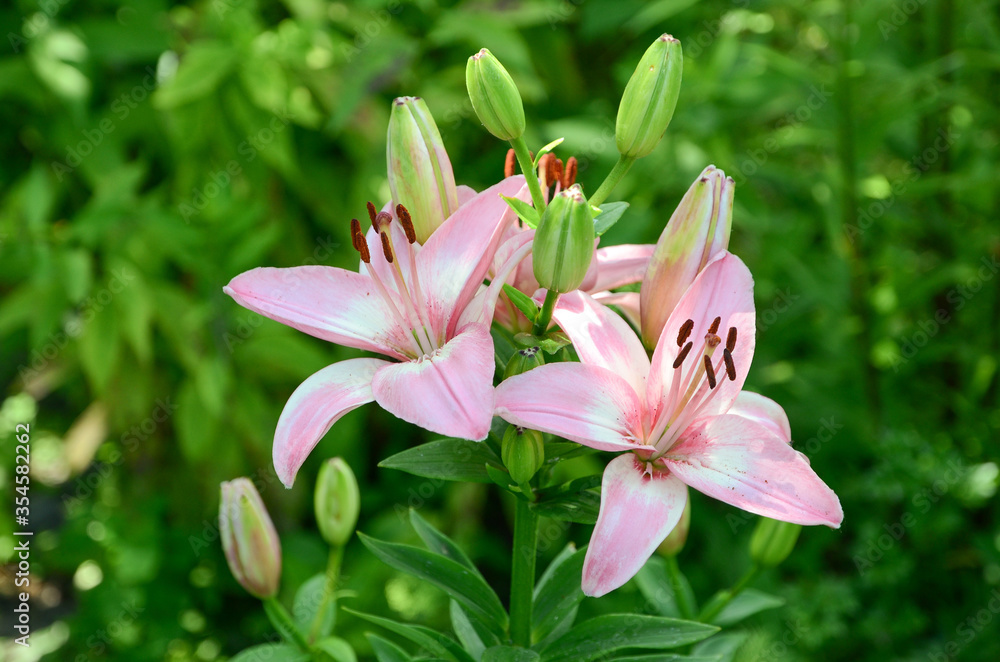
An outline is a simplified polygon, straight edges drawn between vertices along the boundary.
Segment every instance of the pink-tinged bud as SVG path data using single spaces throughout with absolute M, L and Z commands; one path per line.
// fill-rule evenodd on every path
M 354 532 L 360 509 L 360 498 L 359 487 L 355 476 L 349 465 L 340 457 L 327 460 L 321 467 L 314 496 L 315 515 L 320 532 L 329 545 L 336 547 L 344 546 Z
M 223 547 L 231 572 L 244 589 L 256 597 L 266 599 L 274 597 L 278 591 L 282 567 L 280 541 L 272 521 L 259 494 L 251 481 L 245 477 L 221 483 L 220 522 L 220 533 Z
M 705 266 L 714 256 L 728 248 L 731 229 L 734 181 L 714 166 L 709 166 L 699 176 L 685 194 L 658 240 L 640 289 L 641 338 L 648 348 L 655 347 L 668 317 L 687 289 Z
M 657 548 L 657 552 L 665 557 L 675 556 L 680 553 L 685 545 L 688 535 L 690 527 L 691 513 L 691 500 L 687 499 L 681 518 L 677 525 Z
M 458 208 L 458 196 L 452 167 L 436 124 L 424 101 L 418 97 L 401 97 L 394 100 L 387 133 L 387 160 L 389 185 L 394 205 L 402 204 L 410 213 L 417 241 L 424 243 L 435 229 Z

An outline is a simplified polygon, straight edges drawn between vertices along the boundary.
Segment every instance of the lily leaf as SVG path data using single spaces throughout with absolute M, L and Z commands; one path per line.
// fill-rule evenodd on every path
M 378 662 L 411 662 L 412 658 L 402 648 L 391 642 L 372 633 L 366 633 L 366 637 L 371 645 Z
M 546 646 L 542 653 L 542 662 L 587 662 L 621 649 L 656 649 L 675 648 L 700 641 L 719 631 L 717 627 L 695 622 L 654 616 L 630 614 L 614 614 L 596 617 L 579 624 L 563 636 Z
M 538 346 L 544 351 L 549 354 L 554 354 L 563 348 L 571 344 L 570 338 L 564 332 L 551 332 L 541 336 L 537 336 L 527 333 L 519 333 L 514 336 L 514 340 L 517 345 L 521 347 L 531 347 Z
M 410 625 L 346 608 L 342 608 L 347 612 L 355 615 L 367 621 L 380 626 L 397 634 L 425 649 L 433 655 L 456 662 L 474 662 L 473 658 L 452 639 L 427 627 Z
M 592 490 L 601 484 L 601 476 L 595 475 L 581 478 L 557 487 L 540 491 L 538 501 L 532 504 L 532 509 L 540 515 L 560 520 L 588 524 L 596 524 L 600 503 L 600 495 Z
M 539 654 L 532 650 L 518 647 L 508 646 L 493 646 L 485 651 L 482 657 L 482 662 L 536 662 L 539 658 Z
M 568 621 L 571 625 L 577 607 L 584 597 L 581 587 L 581 577 L 586 548 L 575 550 L 574 546 L 568 545 L 552 562 L 546 570 L 535 591 L 534 598 L 532 636 L 534 641 L 544 641 L 554 631 Z
M 529 227 L 533 229 L 536 228 L 540 220 L 540 216 L 536 209 L 528 203 L 515 198 L 500 195 L 517 214 L 520 219 Z
M 562 143 L 565 139 L 563 136 L 542 147 L 537 153 L 532 164 L 534 168 L 537 168 L 541 157 L 550 152 L 556 147 Z
M 461 439 L 447 438 L 434 441 L 400 452 L 380 462 L 379 467 L 396 469 L 423 477 L 454 481 L 487 483 L 492 482 L 486 470 L 486 465 L 497 467 L 503 466 L 500 460 L 487 444 Z
M 504 292 L 515 306 L 530 320 L 534 320 L 538 313 L 538 307 L 532 299 L 512 286 L 504 283 L 503 288 Z
M 723 627 L 731 626 L 759 612 L 783 606 L 786 601 L 782 598 L 771 595 L 755 589 L 746 589 L 738 595 L 714 618 L 712 622 Z
M 628 202 L 610 202 L 601 206 L 600 213 L 594 218 L 595 227 L 594 229 L 597 236 L 602 235 L 614 225 L 622 216 L 629 206 Z

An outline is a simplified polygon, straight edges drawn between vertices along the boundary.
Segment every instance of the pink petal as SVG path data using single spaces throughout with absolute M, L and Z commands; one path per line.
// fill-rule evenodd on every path
M 381 278 L 381 282 L 393 293 L 398 291 L 394 273 L 396 268 L 386 260 L 380 237 L 368 221 L 364 221 L 361 227 L 369 226 L 365 236 L 369 249 L 371 264 L 366 264 L 359 261 L 359 273 L 367 274 L 372 270 Z M 390 235 L 395 254 L 395 260 L 398 262 L 405 280 L 409 285 L 410 279 L 410 261 L 411 249 L 414 253 L 420 250 L 420 244 L 414 244 L 410 250 L 404 228 L 397 222 L 397 217 L 390 201 L 381 209 L 392 216 L 393 220 L 390 226 Z
M 617 307 L 627 320 L 632 324 L 634 328 L 639 328 L 640 322 L 640 300 L 638 292 L 600 292 L 592 295 L 595 300 L 606 306 L 613 306 Z
M 655 246 L 650 244 L 642 245 L 634 245 L 626 244 L 600 248 L 596 250 L 593 263 L 596 267 L 595 277 L 592 283 L 588 282 L 590 273 L 581 288 L 590 293 L 604 291 L 641 281 L 646 271 Z
M 727 414 L 741 416 L 759 423 L 787 442 L 791 443 L 791 431 L 787 415 L 781 406 L 773 400 L 762 395 L 744 390 L 740 392 Z
M 665 465 L 681 480 L 693 488 L 722 501 L 752 513 L 779 520 L 806 525 L 824 524 L 837 529 L 844 516 L 837 496 L 813 471 L 805 457 L 766 427 L 741 416 L 722 415 L 699 420 L 684 432 L 679 442 L 662 458 Z
M 478 193 L 471 187 L 463 185 L 459 185 L 457 188 L 458 202 L 459 206 L 463 205 L 474 198 Z
M 493 319 L 497 300 L 502 291 L 503 286 L 510 278 L 511 273 L 525 259 L 530 255 L 532 235 L 527 235 L 522 233 L 506 241 L 496 254 L 503 253 L 506 259 L 502 266 L 497 270 L 489 286 L 480 290 L 461 313 L 458 324 L 460 328 L 472 323 L 490 325 Z
M 487 436 L 493 416 L 493 380 L 494 366 L 493 341 L 485 325 L 469 325 L 431 356 L 411 361 L 386 365 L 375 374 L 372 386 L 375 399 L 383 408 L 404 420 L 434 432 L 449 436 L 482 441 Z
M 401 358 L 412 345 L 407 339 L 407 332 L 391 313 L 368 276 L 333 267 L 319 266 L 303 266 L 291 268 L 258 268 L 236 276 L 223 290 L 240 305 L 282 323 L 319 338 L 338 344 Z
M 625 320 L 583 292 L 577 291 L 560 296 L 552 317 L 571 339 L 581 362 L 605 368 L 623 377 L 641 398 L 645 396 L 646 381 L 650 367 L 649 360 L 639 338 Z
M 653 468 L 650 474 L 646 474 L 646 464 L 630 452 L 617 457 L 608 464 L 603 476 L 600 513 L 586 555 L 583 568 L 582 589 L 587 596 L 599 597 L 623 585 L 638 572 L 655 550 L 680 520 L 687 500 L 687 487 L 668 472 Z
M 296 474 L 308 455 L 337 420 L 346 413 L 373 400 L 371 382 L 377 370 L 389 363 L 380 359 L 360 358 L 339 362 L 322 369 L 305 380 L 294 392 L 286 404 L 279 418 L 273 444 L 273 462 L 278 477 L 286 487 L 291 487 Z
M 418 271 L 433 326 L 436 332 L 452 337 L 457 330 L 458 316 L 482 284 L 505 229 L 516 216 L 500 195 L 513 196 L 519 193 L 524 185 L 523 177 L 517 176 L 506 179 L 483 192 L 462 206 L 435 231 L 417 256 Z
M 554 434 L 599 450 L 616 451 L 642 449 L 642 405 L 640 399 L 628 382 L 606 368 L 578 363 L 557 363 L 542 366 L 504 381 L 496 389 L 496 415 L 516 425 Z
M 753 297 L 753 279 L 748 269 L 738 257 L 724 251 L 709 263 L 688 289 L 668 319 L 652 357 L 648 396 L 649 408 L 655 410 L 659 393 L 663 396 L 661 412 L 670 413 L 678 406 L 686 386 L 685 382 L 673 401 L 667 402 L 671 381 L 681 375 L 686 383 L 687 377 L 702 359 L 706 334 L 715 317 L 722 317 L 718 333 L 722 342 L 713 355 L 713 365 L 721 367 L 721 372 L 717 371 L 718 385 L 707 404 L 692 412 L 688 419 L 726 412 L 741 390 L 752 361 L 755 343 L 755 311 Z M 689 339 L 693 344 L 693 348 L 680 369 L 676 370 L 671 366 L 681 350 L 676 341 L 679 329 L 688 318 L 695 322 Z M 725 369 L 721 363 L 729 327 L 737 328 L 737 342 L 733 353 L 736 375 L 735 382 L 725 377 Z M 696 406 L 708 392 L 707 380 L 702 378 L 702 395 L 693 397 L 691 401 Z

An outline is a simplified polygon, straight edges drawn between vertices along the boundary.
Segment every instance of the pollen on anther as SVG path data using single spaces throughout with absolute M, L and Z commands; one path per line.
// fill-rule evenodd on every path
M 693 319 L 688 319 L 680 327 L 677 338 L 677 343 L 678 347 L 681 347 L 690 335 L 693 329 L 694 323 Z
M 718 331 L 721 324 L 721 317 L 716 317 L 713 321 L 708 331 L 709 334 L 716 334 Z
M 711 362 L 711 358 L 706 354 L 704 357 L 704 365 L 710 388 L 713 389 L 716 387 L 717 383 L 716 376 Z
M 361 233 L 359 219 L 352 219 L 350 225 L 351 231 L 352 245 L 354 249 L 360 251 L 359 241 L 363 241 L 363 236 Z
M 396 209 L 397 217 L 404 230 L 408 242 L 411 244 L 415 243 L 416 239 L 415 230 L 408 210 L 401 204 L 397 204 Z
M 504 178 L 513 176 L 515 173 L 515 169 L 516 157 L 515 150 L 511 148 L 508 151 L 506 155 L 504 167 Z
M 736 327 L 730 327 L 728 333 L 726 345 L 726 349 L 730 352 L 734 351 L 737 339 L 737 331 Z
M 374 224 L 376 216 L 376 210 L 374 204 L 369 200 L 366 205 L 370 221 Z
M 360 229 L 357 235 L 357 248 L 359 251 L 362 262 L 366 264 L 370 264 L 371 258 L 368 244 L 363 234 L 360 234 Z
M 680 367 L 693 347 L 693 342 L 688 342 L 682 349 L 678 355 L 675 359 L 672 365 L 673 368 L 676 369 Z
M 552 153 L 546 153 L 539 158 L 538 165 L 538 171 L 539 177 L 543 179 L 544 186 L 550 186 L 553 182 L 552 176 L 553 176 L 552 162 L 555 157 Z
M 556 157 L 553 162 L 554 164 L 553 171 L 554 169 L 554 177 L 553 181 L 561 184 L 563 176 L 564 170 L 564 164 L 562 160 Z
M 393 261 L 393 254 L 388 235 L 385 232 L 381 232 L 380 235 L 384 255 L 387 262 L 392 263 Z
M 736 371 L 731 351 L 727 347 L 723 352 L 723 356 L 727 375 L 731 381 L 735 381 L 736 377 Z
M 566 161 L 561 183 L 563 189 L 567 189 L 574 184 L 577 176 L 578 166 L 577 158 L 572 156 Z

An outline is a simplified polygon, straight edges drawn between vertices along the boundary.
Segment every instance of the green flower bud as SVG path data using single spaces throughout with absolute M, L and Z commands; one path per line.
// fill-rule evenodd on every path
M 627 85 L 620 103 L 616 125 L 616 144 L 619 151 L 624 157 L 641 158 L 651 153 L 664 134 L 673 115 L 679 94 L 682 72 L 682 53 L 680 41 L 664 33 L 645 52 Z
M 340 457 L 327 460 L 321 467 L 314 495 L 314 506 L 317 523 L 324 540 L 330 545 L 335 547 L 344 546 L 354 532 L 360 509 L 360 497 L 358 484 L 355 476 L 349 465 Z
M 418 241 L 424 243 L 435 229 L 458 208 L 458 196 L 452 167 L 436 124 L 424 101 L 418 97 L 401 97 L 394 100 L 387 134 L 387 154 L 388 178 L 393 204 L 403 204 L 410 213 Z
M 532 263 L 535 277 L 541 287 L 560 293 L 566 293 L 577 289 L 583 281 L 589 268 L 594 251 L 594 220 L 591 208 L 577 184 L 569 189 L 560 192 L 545 209 L 535 235 L 532 252 Z
M 510 425 L 507 430 L 502 441 L 501 450 L 502 460 L 509 471 L 512 479 L 519 484 L 526 483 L 531 479 L 544 462 L 544 444 L 541 432 Z
M 513 376 L 525 373 L 532 369 L 545 363 L 543 354 L 539 346 L 516 350 L 506 366 L 503 379 L 507 379 Z
M 513 140 L 523 135 L 526 123 L 521 97 L 513 80 L 501 63 L 484 47 L 479 53 L 469 58 L 466 73 L 467 89 L 475 112 L 486 129 L 496 137 L 505 141 Z
M 757 524 L 750 541 L 750 555 L 753 561 L 764 567 L 774 567 L 783 562 L 789 555 L 794 547 L 802 527 L 801 525 L 761 517 Z
M 219 515 L 220 533 L 223 547 L 231 572 L 244 589 L 261 600 L 274 597 L 278 592 L 282 566 L 280 540 L 259 494 L 251 481 L 245 477 L 221 483 L 221 498 Z
M 681 552 L 686 542 L 690 528 L 691 510 L 691 500 L 687 499 L 681 518 L 677 525 L 657 548 L 658 553 L 665 557 L 675 556 Z

